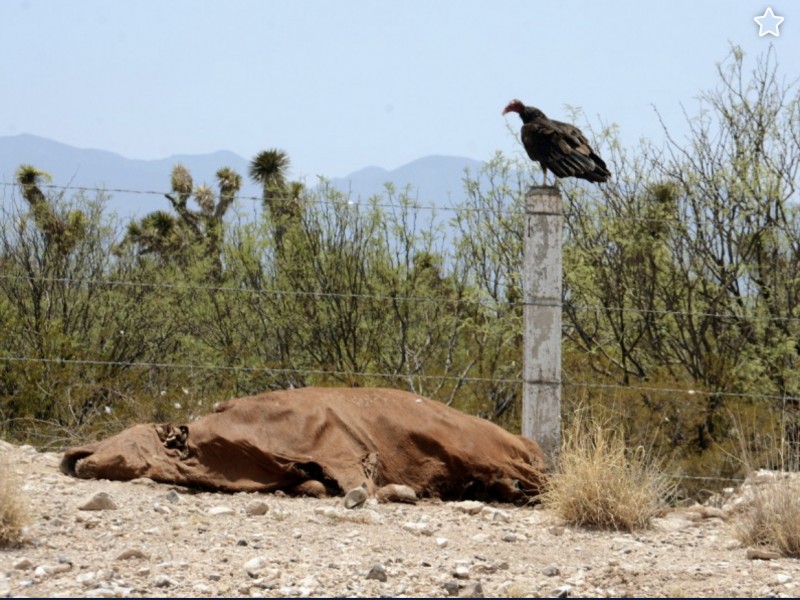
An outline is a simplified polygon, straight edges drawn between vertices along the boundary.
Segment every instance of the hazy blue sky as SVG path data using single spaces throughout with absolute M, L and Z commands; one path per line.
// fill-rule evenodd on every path
M 80 147 L 110 150 L 132 158 L 160 158 L 177 153 L 203 153 L 226 148 L 247 158 L 267 147 L 279 147 L 291 154 L 293 177 L 340 176 L 369 165 L 393 168 L 428 154 L 462 155 L 484 161 L 496 151 L 519 152 L 506 123 L 519 127 L 518 116 L 501 117 L 501 110 L 515 96 L 557 118 L 564 118 L 566 104 L 583 108 L 591 122 L 618 123 L 624 141 L 661 137 L 652 104 L 676 127 L 682 122 L 680 102 L 691 110 L 699 91 L 715 86 L 715 63 L 725 58 L 732 43 L 741 45 L 751 59 L 773 43 L 783 74 L 790 79 L 800 76 L 800 3 L 794 1 L 710 0 L 630 1 L 564 0 L 491 1 L 280 1 L 230 0 L 215 2 L 176 0 L 107 1 L 3 0 L 0 4 L 0 135 L 31 133 Z M 769 6 L 784 19 L 779 37 L 759 37 L 755 18 Z

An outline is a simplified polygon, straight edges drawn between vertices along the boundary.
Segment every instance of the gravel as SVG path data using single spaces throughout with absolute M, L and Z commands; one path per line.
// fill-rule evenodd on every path
M 749 552 L 736 541 L 721 511 L 675 510 L 655 520 L 651 529 L 631 534 L 584 530 L 563 524 L 546 509 L 470 501 L 446 503 L 431 499 L 387 504 L 370 497 L 347 510 L 342 498 L 291 498 L 279 495 L 209 493 L 141 480 L 126 482 L 75 479 L 59 473 L 60 453 L 40 453 L 28 446 L 16 447 L 0 441 L 0 452 L 8 452 L 32 511 L 27 545 L 0 552 L 0 597 L 91 597 L 95 598 L 248 596 L 253 597 L 484 597 L 738 596 L 797 597 L 800 592 L 800 561 Z

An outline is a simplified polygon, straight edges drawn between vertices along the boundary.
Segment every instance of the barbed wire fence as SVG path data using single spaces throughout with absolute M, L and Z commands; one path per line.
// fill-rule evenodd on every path
M 379 302 L 396 302 L 431 303 L 446 302 L 440 298 L 421 296 L 404 296 L 368 293 L 348 293 L 266 289 L 268 288 L 158 282 L 152 281 L 127 281 L 103 278 L 80 278 L 0 273 L 0 280 L 22 282 L 43 281 L 67 285 L 78 285 L 136 287 L 154 290 L 179 290 L 185 292 L 205 292 L 302 297 L 362 299 Z M 159 369 L 253 374 L 268 371 L 277 374 L 296 374 L 349 377 L 365 377 L 397 381 L 399 374 L 368 371 L 348 371 L 331 369 L 285 368 L 223 365 L 200 362 L 176 363 L 172 362 L 92 360 L 9 355 L 5 352 L 0 357 L 0 363 L 35 363 L 55 365 L 77 365 L 101 367 L 122 367 L 136 369 Z M 573 390 L 631 391 L 652 394 L 667 394 L 675 396 L 674 401 L 690 406 L 695 397 L 709 396 L 775 402 L 797 401 L 796 397 L 766 393 L 697 389 L 690 387 L 671 387 L 584 381 L 573 381 L 568 379 L 560 382 L 563 387 Z M 677 316 L 695 318 L 740 319 L 741 314 L 700 311 L 682 311 L 571 303 L 571 310 L 582 312 L 617 312 L 638 315 Z M 146 195 L 163 197 L 170 192 L 155 190 L 140 190 L 104 187 L 40 184 L 40 188 L 63 194 L 67 192 Z M 416 372 L 413 377 L 421 380 L 448 381 L 470 383 L 499 383 L 521 387 L 524 383 L 521 371 L 519 377 L 501 378 L 476 377 L 460 375 L 431 375 Z M 396 203 L 360 200 L 347 202 L 355 206 L 363 205 L 389 209 L 408 208 L 412 210 L 446 212 L 475 212 L 483 209 L 474 207 L 438 206 L 414 203 L 404 207 Z M 458 298 L 445 301 L 449 303 L 466 303 L 490 308 L 500 306 L 524 309 L 533 304 L 525 299 L 506 302 L 472 298 Z M 749 321 L 771 323 L 800 323 L 800 317 L 765 315 L 746 315 Z M 678 218 L 600 215 L 598 217 L 646 222 L 679 223 Z M 715 482 L 738 482 L 742 479 L 729 477 L 676 475 L 680 479 Z M 516 215 L 520 208 L 494 209 L 498 215 Z M 237 196 L 237 200 L 262 203 L 262 196 Z M 0 182 L 0 186 L 13 189 L 19 187 L 18 183 Z M 318 197 L 316 201 L 323 204 L 332 202 Z

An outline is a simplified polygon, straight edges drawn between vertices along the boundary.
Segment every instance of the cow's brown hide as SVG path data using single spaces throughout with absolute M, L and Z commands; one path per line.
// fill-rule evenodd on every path
M 79 477 L 124 480 L 147 477 L 156 481 L 228 491 L 268 491 L 307 492 L 338 494 L 363 484 L 371 493 L 387 483 L 408 484 L 418 495 L 446 498 L 483 498 L 510 501 L 537 495 L 544 481 L 542 452 L 536 442 L 509 433 L 490 422 L 461 413 L 441 403 L 408 392 L 375 388 L 304 388 L 235 399 L 219 405 L 214 413 L 184 425 L 160 424 L 139 424 L 99 443 L 66 450 L 60 466 L 63 472 Z

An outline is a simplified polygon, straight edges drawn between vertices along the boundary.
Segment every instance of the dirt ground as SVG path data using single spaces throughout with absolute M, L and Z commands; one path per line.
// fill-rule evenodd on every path
M 291 498 L 279 495 L 207 493 L 141 480 L 126 482 L 74 479 L 59 472 L 60 455 L 0 442 L 0 453 L 7 453 L 32 513 L 25 546 L 0 551 L 0 597 L 136 597 L 239 596 L 262 597 L 439 597 L 458 596 L 515 597 L 547 596 L 614 597 L 797 597 L 800 592 L 800 561 L 784 558 L 754 560 L 733 536 L 731 520 L 718 510 L 680 509 L 656 519 L 650 529 L 632 534 L 586 530 L 562 525 L 555 516 L 542 508 L 472 502 L 449 503 L 427 500 L 414 504 L 379 504 L 371 498 L 362 508 L 345 509 L 341 499 Z M 116 508 L 85 510 L 85 503 L 90 500 Z

